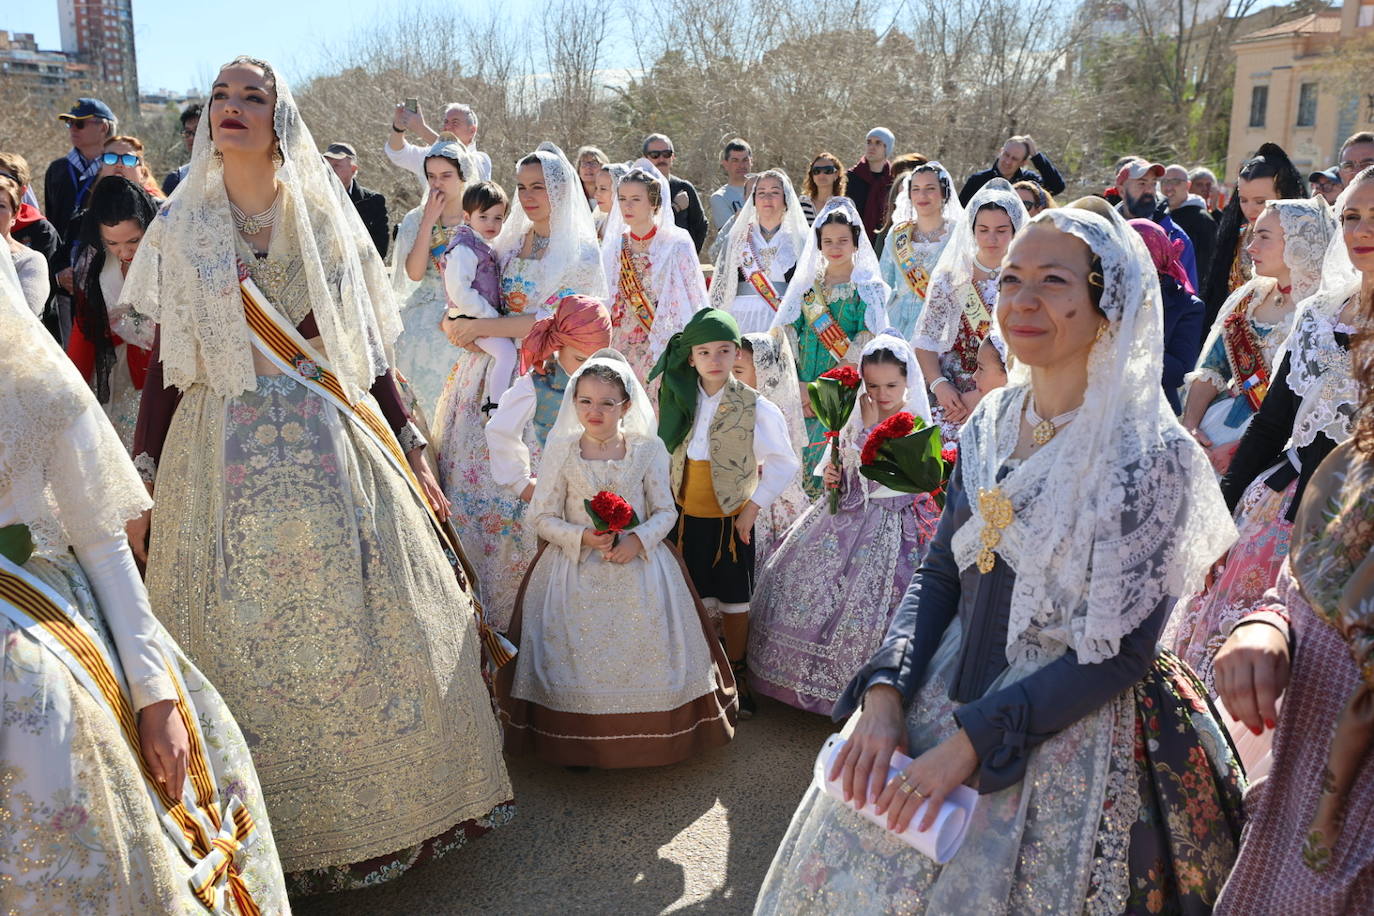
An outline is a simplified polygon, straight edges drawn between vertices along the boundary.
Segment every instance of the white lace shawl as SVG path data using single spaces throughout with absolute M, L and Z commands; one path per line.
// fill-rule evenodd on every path
M 654 220 L 656 231 L 648 249 L 650 269 L 647 280 L 655 307 L 654 319 L 649 335 L 650 352 L 654 361 L 662 353 L 672 335 L 682 330 L 693 314 L 707 306 L 707 293 L 695 247 L 690 235 L 673 222 L 669 182 L 648 159 L 641 158 L 632 165 L 651 174 L 659 184 L 662 204 Z M 618 295 L 621 250 L 627 227 L 621 214 L 617 194 L 613 193 L 613 204 L 609 213 L 601 249 L 602 266 L 609 290 L 608 303 Z M 618 191 L 621 178 L 615 178 L 615 186 Z
M 657 420 L 648 394 L 621 353 L 613 348 L 605 348 L 598 351 L 573 374 L 564 390 L 557 418 L 547 438 L 543 454 L 540 460 L 541 468 L 551 469 L 549 473 L 540 473 L 536 479 L 536 491 L 532 500 L 540 501 L 541 490 L 555 485 L 558 477 L 556 469 L 563 467 L 573 449 L 577 448 L 585 429 L 578 417 L 574 400 L 579 379 L 592 366 L 608 366 L 617 373 L 629 394 L 630 404 L 620 426 L 628 442 L 657 438 Z
M 935 170 L 943 190 L 947 192 L 942 208 L 941 215 L 947 227 L 957 224 L 964 214 L 964 210 L 960 202 L 950 174 L 940 162 L 933 161 L 904 174 L 899 183 L 899 187 L 890 224 L 894 227 L 907 223 L 914 223 L 918 218 L 910 198 L 910 188 L 911 180 L 917 172 Z
M 547 141 L 540 144 L 533 153 L 540 161 L 550 208 L 549 243 L 541 259 L 527 262 L 525 277 L 535 284 L 526 313 L 531 314 L 537 309 L 556 306 L 559 293 L 565 290 L 603 300 L 607 297 L 607 279 L 602 267 L 597 232 L 576 172 L 559 147 Z M 518 255 L 533 224 L 524 212 L 517 195 L 512 202 L 510 215 L 492 245 L 502 269 Z
M 751 194 L 734 218 L 717 264 L 710 292 L 711 307 L 729 311 L 738 290 L 738 274 L 744 249 L 749 245 L 758 222 L 753 198 Z M 773 240 L 780 252 L 789 246 L 793 253 L 801 253 L 811 233 L 795 189 L 786 173 L 778 169 L 771 169 L 759 174 L 758 180 L 770 178 L 780 181 L 784 190 L 785 210 L 780 226 Z M 794 273 L 794 279 L 802 277 L 801 273 Z M 779 275 L 792 265 L 785 265 Z
M 932 273 L 925 304 L 915 326 L 911 342 L 913 347 L 940 354 L 947 352 L 952 347 L 957 336 L 966 298 L 974 276 L 974 259 L 978 252 L 973 224 L 982 206 L 992 204 L 1008 213 L 1015 232 L 1019 232 L 1028 220 L 1028 214 L 1019 196 L 1004 179 L 994 178 L 974 195 L 954 229 Z M 1000 275 L 1000 265 L 986 265 L 994 268 L 994 278 Z
M 1016 572 L 1005 648 L 1009 663 L 1039 666 L 1072 648 L 1081 664 L 1097 663 L 1118 654 L 1121 639 L 1141 624 L 1165 599 L 1191 593 L 1211 563 L 1235 540 L 1236 530 L 1204 452 L 1177 422 L 1158 383 L 1162 365 L 1162 301 L 1152 260 L 1136 233 L 1114 212 L 1110 220 L 1089 211 L 1068 208 L 1045 211 L 1035 219 L 1083 240 L 1100 259 L 1104 285 L 1101 307 L 1110 324 L 1090 354 L 1087 386 L 1081 412 L 1045 446 L 1020 463 L 998 483 L 997 474 L 1015 447 L 1030 383 L 1030 369 L 1014 360 L 1009 386 L 987 394 L 960 433 L 960 473 L 973 513 L 954 535 L 953 551 L 960 570 L 975 563 L 986 523 L 978 500 L 981 490 L 999 488 L 1011 500 L 1015 514 L 994 552 Z
M 1322 278 L 1322 269 L 1327 250 L 1339 227 L 1330 208 L 1322 198 L 1267 201 L 1264 207 L 1277 213 L 1284 233 L 1283 259 L 1290 272 L 1293 303 L 1300 303 L 1317 292 Z M 1197 367 L 1185 380 L 1189 386 L 1196 378 L 1206 378 L 1220 391 L 1227 387 L 1220 377 L 1203 366 L 1208 356 L 1223 333 L 1226 319 L 1246 296 L 1256 293 L 1248 308 L 1248 319 L 1277 282 L 1273 278 L 1256 276 L 1231 293 L 1220 310 L 1201 351 Z M 1265 339 L 1266 349 L 1271 358 L 1294 326 L 1295 309 Z M 1267 367 L 1271 373 L 1277 370 L 1277 363 Z
M 1275 367 L 1280 366 L 1285 355 L 1291 352 L 1288 386 L 1301 398 L 1288 448 L 1303 448 L 1322 434 L 1339 444 L 1351 436 L 1353 415 L 1359 404 L 1359 388 L 1353 376 L 1351 353 L 1335 341 L 1336 323 L 1345 303 L 1360 290 L 1360 276 L 1350 257 L 1343 234 L 1337 228 L 1333 232 L 1323 260 L 1320 285 L 1316 293 L 1298 304 L 1294 329 L 1275 356 Z M 1338 219 L 1354 189 L 1374 179 L 1374 173 L 1367 169 L 1344 190 L 1333 207 Z
M 888 327 L 886 304 L 891 291 L 887 283 L 882 279 L 877 257 L 865 232 L 855 204 L 848 197 L 831 197 L 817 214 L 811 231 L 806 232 L 806 241 L 791 282 L 769 328 L 787 328 L 802 314 L 802 299 L 808 291 L 822 282 L 826 265 L 816 237 L 827 216 L 838 210 L 844 210 L 852 223 L 860 226 L 858 246 L 853 258 L 853 267 L 850 282 L 854 284 L 865 307 L 865 328 L 876 336 Z
M 207 115 L 199 123 L 188 174 L 148 228 L 128 273 L 115 319 L 141 346 L 151 346 L 153 323 L 160 326 L 160 355 L 167 383 L 182 389 L 200 381 L 223 397 L 255 389 L 256 383 L 250 336 L 240 297 L 235 228 Z M 313 314 L 327 355 L 351 397 L 361 396 L 390 365 L 390 348 L 402 328 L 388 275 L 346 190 L 324 162 L 286 84 L 278 73 L 268 72 L 276 87 L 274 126 L 283 162 L 275 174 L 281 189 L 281 213 L 298 241 Z
M 0 503 L 9 501 L 19 520 L 28 526 L 36 545 L 58 552 L 70 546 L 87 546 L 124 533 L 124 523 L 152 505 L 152 501 L 121 442 L 85 381 L 27 305 L 11 258 L 0 258 L 0 381 Z M 93 441 L 76 448 L 69 433 L 79 421 L 93 434 Z

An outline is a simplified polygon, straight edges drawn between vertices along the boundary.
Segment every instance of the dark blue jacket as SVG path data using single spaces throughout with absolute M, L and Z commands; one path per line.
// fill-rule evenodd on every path
M 1204 333 L 1203 325 L 1206 308 L 1201 299 L 1187 291 L 1171 276 L 1159 275 L 1163 304 L 1163 360 L 1162 383 L 1167 398 L 1175 414 L 1181 414 L 1182 406 L 1179 392 L 1186 374 L 1195 368 L 1199 357 Z

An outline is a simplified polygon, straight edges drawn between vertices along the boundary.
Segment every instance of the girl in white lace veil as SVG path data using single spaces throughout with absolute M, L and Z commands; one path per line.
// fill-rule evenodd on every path
M 694 244 L 689 234 L 674 223 L 669 182 L 646 157 L 632 163 L 616 180 L 601 248 L 602 265 L 609 292 L 607 303 L 616 324 L 614 341 L 641 378 L 646 376 L 674 334 L 684 327 L 694 313 L 707 306 L 707 295 Z M 653 235 L 646 250 L 649 266 L 646 294 L 651 297 L 654 310 L 652 325 L 644 337 L 642 325 L 626 302 L 619 299 L 622 248 L 626 245 L 627 225 L 621 210 L 618 193 L 627 175 L 637 172 L 647 173 L 658 187 L 660 205 L 653 219 Z
M 902 409 L 929 426 L 932 420 L 928 398 L 912 347 L 893 329 L 889 328 L 877 335 L 864 346 L 858 365 L 862 367 L 863 359 L 879 351 L 887 351 L 902 361 L 906 367 L 906 399 Z M 861 411 L 857 403 L 842 431 L 840 439 L 846 463 L 855 459 L 865 444 L 865 427 Z M 861 382 L 859 392 L 861 399 L 866 392 L 866 383 Z
M 710 292 L 711 306 L 734 313 L 732 307 L 739 288 L 739 274 L 746 248 L 750 245 L 759 223 L 754 197 L 752 192 L 746 199 L 742 208 L 735 216 L 720 251 Z M 767 180 L 777 180 L 783 189 L 785 210 L 774 239 L 778 241 L 779 256 L 787 252 L 799 259 L 809 232 L 809 227 L 795 190 L 787 174 L 779 169 L 769 169 L 756 176 L 754 189 L 757 193 L 758 183 Z
M 582 194 L 580 178 L 560 148 L 546 140 L 516 166 L 534 160 L 540 165 L 551 211 L 547 249 L 541 259 L 530 262 L 534 289 L 526 298 L 529 304 L 525 314 L 533 314 L 536 309 L 553 309 L 563 290 L 604 299 L 607 293 L 606 278 L 601 267 L 599 247 L 593 217 Z M 493 246 L 499 260 L 504 265 L 518 255 L 533 224 L 516 196 L 511 205 L 511 212 Z
M 150 347 L 154 324 L 160 327 L 160 355 L 167 383 L 183 390 L 200 381 L 223 397 L 251 391 L 256 387 L 252 347 L 240 297 L 236 231 L 224 185 L 223 168 L 211 136 L 211 118 L 200 119 L 188 173 L 147 231 L 128 273 L 121 295 L 121 336 Z M 279 211 L 292 222 L 290 232 L 299 240 L 311 306 L 326 355 L 352 398 L 360 397 L 390 367 L 389 349 L 402 328 L 389 277 L 347 192 L 323 160 L 286 84 L 268 63 L 244 58 L 236 62 L 260 67 L 276 89 L 273 119 L 280 164 L 276 171 Z
M 1016 572 L 1006 647 L 1008 661 L 1036 667 L 1072 648 L 1081 664 L 1093 664 L 1116 656 L 1122 638 L 1140 625 L 1165 597 L 1187 595 L 1235 537 L 1235 528 L 1201 447 L 1179 426 L 1157 381 L 1162 363 L 1162 305 L 1151 259 L 1133 230 L 1114 213 L 1111 219 L 1075 207 L 1042 212 L 1031 225 L 1051 227 L 1085 242 L 1094 257 L 1093 271 L 1101 276 L 1100 310 L 1107 321 L 1089 356 L 1087 385 L 1078 416 L 999 481 L 997 476 L 1016 446 L 1033 384 L 1033 370 L 1021 360 L 1012 360 L 1008 387 L 991 391 L 975 409 L 960 437 L 960 466 L 973 515 L 953 536 L 953 550 L 961 570 L 977 561 L 988 524 L 982 493 L 998 491 L 1010 500 L 1013 520 L 1001 530 L 994 554 Z M 1005 326 L 1006 307 L 999 307 L 998 321 Z
M 917 173 L 932 170 L 936 172 L 942 188 L 950 188 L 941 210 L 942 219 L 948 224 L 956 221 L 964 214 L 964 209 L 960 203 L 957 192 L 953 188 L 953 179 L 947 169 L 938 161 L 931 161 L 903 175 L 899 182 L 900 189 L 898 193 L 890 222 L 893 227 L 908 222 L 915 222 L 917 218 L 915 207 L 911 200 L 910 187 L 912 176 Z
M 123 535 L 125 523 L 153 504 L 121 442 L 74 365 L 27 306 L 11 258 L 0 259 L 0 392 L 0 505 L 8 501 L 12 514 L 28 526 L 35 542 L 40 548 L 62 552 L 70 545 L 82 545 Z M 88 415 L 85 426 L 94 438 L 89 448 L 74 449 L 67 440 L 68 429 Z
M 939 162 L 929 162 L 909 171 L 899 180 L 893 213 L 880 261 L 883 278 L 893 288 L 887 306 L 888 318 L 903 337 L 910 337 L 929 292 L 929 281 L 940 255 L 948 245 L 962 219 L 963 211 L 951 175 Z M 912 199 L 911 186 L 918 174 L 934 177 L 940 195 L 939 224 L 933 229 L 920 226 L 918 211 Z
M 838 211 L 844 213 L 852 225 L 863 225 L 853 201 L 846 197 L 833 197 L 822 207 L 806 237 L 806 244 L 797 263 L 793 279 L 772 322 L 772 328 L 785 328 L 801 317 L 803 297 L 816 283 L 820 283 L 826 267 L 818 239 L 827 218 Z M 865 306 L 865 327 L 874 335 L 888 327 L 885 308 L 890 288 L 881 278 L 876 255 L 866 233 L 861 231 L 853 259 L 853 270 L 850 278 Z

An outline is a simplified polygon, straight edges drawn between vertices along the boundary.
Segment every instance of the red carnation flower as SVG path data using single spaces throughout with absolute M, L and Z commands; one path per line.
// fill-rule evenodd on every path
M 860 373 L 851 365 L 846 364 L 831 369 L 823 373 L 820 377 L 833 379 L 838 381 L 847 388 L 854 389 L 858 387 L 861 381 Z
M 914 417 L 910 412 L 902 411 L 880 422 L 870 434 L 861 452 L 861 464 L 870 465 L 876 460 L 878 451 L 888 440 L 903 438 L 912 434 L 915 428 Z
M 944 462 L 951 465 L 955 463 L 958 455 L 958 449 L 956 443 L 945 444 L 941 451 L 941 457 Z
M 600 491 L 590 500 L 590 509 L 606 526 L 607 530 L 618 533 L 630 525 L 634 517 L 634 511 L 628 502 L 613 492 L 607 491 Z

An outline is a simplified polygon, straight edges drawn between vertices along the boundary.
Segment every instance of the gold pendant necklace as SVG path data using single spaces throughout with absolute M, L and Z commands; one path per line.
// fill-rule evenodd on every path
M 996 560 L 993 550 L 1001 543 L 1002 531 L 1010 525 L 1014 516 L 1013 507 L 1010 499 L 999 486 L 990 489 L 984 488 L 980 489 L 978 499 L 980 512 L 983 516 L 984 524 L 980 538 L 982 545 L 977 558 L 977 566 L 980 573 L 987 574 L 994 568 Z
M 1028 398 L 1026 404 L 1026 419 L 1032 428 L 1032 440 L 1036 446 L 1043 446 L 1047 444 L 1055 437 L 1058 429 L 1072 420 L 1081 409 L 1081 405 L 1051 419 L 1041 418 L 1034 408 L 1033 400 Z

